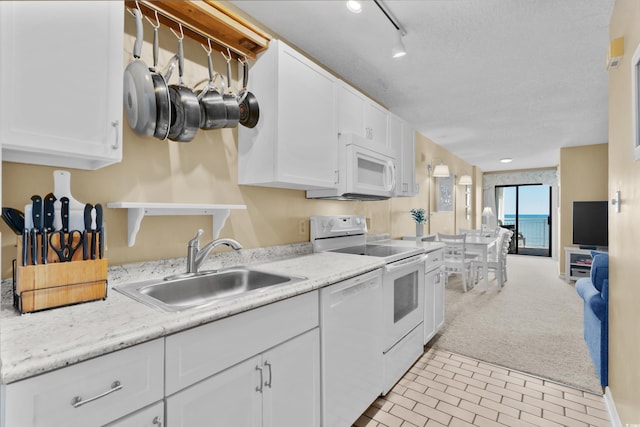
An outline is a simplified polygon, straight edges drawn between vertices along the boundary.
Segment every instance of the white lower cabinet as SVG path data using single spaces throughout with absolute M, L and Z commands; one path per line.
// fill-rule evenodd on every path
M 425 262 L 425 284 L 424 339 L 424 344 L 430 341 L 440 329 L 444 323 L 444 276 L 441 270 L 443 255 L 443 250 L 437 250 L 427 254 L 427 258 Z
M 172 427 L 192 427 L 209 425 L 212 419 L 220 426 L 247 427 L 274 427 L 319 426 L 320 401 L 319 396 L 319 334 L 316 328 L 200 382 L 172 396 L 167 399 L 167 426 Z
M 2 392 L 4 401 L 1 426 L 8 427 L 98 427 L 118 419 L 139 409 L 163 399 L 163 355 L 164 339 L 159 339 L 138 345 L 64 368 L 4 386 Z
M 320 426 L 320 369 L 318 292 L 314 291 L 236 315 L 167 337 L 166 342 L 166 361 L 167 427 L 194 427 L 208 425 L 215 419 L 216 425 L 237 427 L 252 426 L 277 427 Z

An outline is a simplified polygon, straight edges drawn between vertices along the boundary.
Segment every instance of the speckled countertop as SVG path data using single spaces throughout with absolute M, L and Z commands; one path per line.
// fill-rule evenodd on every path
M 2 306 L 0 313 L 0 383 L 9 383 L 147 341 L 313 290 L 381 267 L 385 264 L 380 258 L 332 253 L 311 253 L 311 243 L 304 243 L 269 248 L 228 252 L 213 255 L 202 265 L 202 269 L 216 269 L 238 265 L 250 265 L 256 269 L 289 275 L 302 276 L 308 279 L 296 283 L 266 288 L 261 292 L 223 301 L 204 308 L 170 313 L 140 303 L 110 288 L 119 284 L 162 277 L 184 271 L 185 258 L 124 265 L 109 268 L 109 288 L 107 300 L 87 303 L 40 312 L 20 315 L 14 310 L 6 291 L 8 281 L 4 282 Z M 438 243 L 419 243 L 408 241 L 392 241 L 401 246 L 416 245 L 430 252 L 442 246 Z

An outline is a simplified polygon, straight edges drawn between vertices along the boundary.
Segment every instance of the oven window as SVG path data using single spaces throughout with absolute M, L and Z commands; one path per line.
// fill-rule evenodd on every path
M 418 271 L 414 271 L 413 273 L 397 278 L 394 282 L 394 324 L 401 320 L 406 316 L 418 308 Z

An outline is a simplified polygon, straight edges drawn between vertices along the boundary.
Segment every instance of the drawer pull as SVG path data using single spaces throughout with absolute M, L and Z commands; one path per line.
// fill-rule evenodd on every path
M 162 422 L 160 418 L 160 417 L 157 416 L 153 419 L 152 424 L 157 425 L 159 426 L 157 427 L 162 427 Z
M 71 402 L 71 405 L 75 408 L 77 408 L 91 402 L 106 396 L 114 392 L 121 390 L 123 387 L 120 381 L 115 381 L 111 384 L 111 388 L 103 393 L 90 398 L 84 400 L 79 396 L 74 397 Z

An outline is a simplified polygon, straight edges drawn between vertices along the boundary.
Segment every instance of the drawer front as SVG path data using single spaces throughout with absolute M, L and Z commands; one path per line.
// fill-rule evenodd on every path
M 425 267 L 425 271 L 427 272 L 435 268 L 437 268 L 441 265 L 443 258 L 443 250 L 441 249 L 435 250 L 437 251 L 430 252 L 426 254 Z
M 26 427 L 83 427 L 100 426 L 159 400 L 163 399 L 163 338 L 142 344 L 35 377 L 7 385 L 6 390 L 6 425 Z
M 162 427 L 166 425 L 164 421 L 164 402 L 160 400 L 160 402 L 136 412 L 121 419 L 105 426 L 106 427 Z
M 166 337 L 166 366 L 165 370 L 166 392 L 168 396 L 194 383 L 210 376 L 319 325 L 318 291 L 313 291 L 204 325 Z

